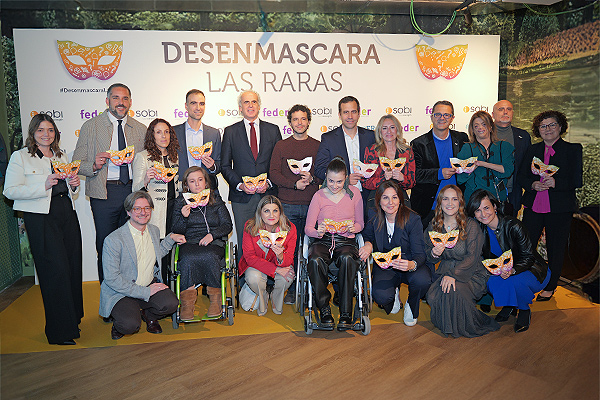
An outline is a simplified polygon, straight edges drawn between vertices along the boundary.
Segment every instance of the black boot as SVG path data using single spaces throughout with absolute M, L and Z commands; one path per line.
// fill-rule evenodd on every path
M 531 313 L 530 309 L 526 309 L 528 310 L 519 310 L 515 325 L 514 324 L 514 329 L 517 333 L 526 331 L 529 327 L 531 319 Z
M 349 313 L 341 313 L 337 327 L 338 332 L 339 331 L 345 331 L 351 329 L 353 324 L 352 323 L 352 319 Z
M 498 322 L 503 322 L 507 321 L 510 315 L 517 315 L 517 311 L 516 307 L 510 306 L 506 306 L 502 308 L 502 310 L 496 315 L 495 320 Z
M 331 306 L 327 305 L 320 310 L 320 314 L 321 324 L 324 328 L 334 328 L 334 320 L 332 316 L 330 307 Z

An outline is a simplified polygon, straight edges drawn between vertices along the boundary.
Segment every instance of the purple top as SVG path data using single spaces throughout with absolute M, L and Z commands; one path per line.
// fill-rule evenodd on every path
M 537 193 L 532 206 L 532 211 L 539 213 L 551 213 L 549 194 L 548 190 L 538 191 Z M 550 157 L 554 155 L 555 153 L 554 149 L 550 146 L 545 146 L 544 159 L 544 164 L 550 164 Z M 540 181 L 542 181 L 544 177 L 540 177 Z

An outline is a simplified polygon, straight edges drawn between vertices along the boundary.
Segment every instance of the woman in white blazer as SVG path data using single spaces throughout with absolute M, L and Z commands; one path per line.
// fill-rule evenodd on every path
M 82 281 L 82 247 L 80 225 L 70 196 L 78 192 L 80 181 L 78 175 L 61 179 L 59 173 L 65 169 L 53 163 L 68 163 L 65 153 L 59 149 L 60 134 L 52 118 L 45 114 L 37 114 L 31 120 L 24 148 L 13 153 L 7 168 L 3 195 L 14 201 L 13 210 L 22 211 L 43 299 L 46 321 L 45 332 L 49 344 L 68 345 L 76 344 L 74 340 L 80 337 L 78 326 L 83 316 Z

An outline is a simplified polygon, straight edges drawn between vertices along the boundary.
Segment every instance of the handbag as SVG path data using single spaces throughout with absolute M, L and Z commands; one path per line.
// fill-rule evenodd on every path
M 259 303 L 258 299 L 258 295 L 250 289 L 246 282 L 241 289 L 239 295 L 239 303 L 243 310 L 248 311 L 253 311 L 257 309 Z

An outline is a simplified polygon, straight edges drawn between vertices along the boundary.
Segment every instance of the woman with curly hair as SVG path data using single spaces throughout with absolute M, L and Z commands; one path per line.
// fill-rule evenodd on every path
M 427 301 L 431 308 L 431 321 L 444 335 L 472 337 L 480 336 L 499 329 L 499 324 L 493 319 L 476 308 L 476 300 L 487 292 L 486 284 L 490 275 L 482 264 L 481 256 L 484 237 L 476 221 L 466 216 L 464 199 L 461 191 L 456 185 L 446 185 L 438 194 L 433 218 L 424 234 L 426 253 L 429 265 L 439 264 L 435 272 L 437 279 L 431 285 L 427 294 Z M 448 237 L 436 238 L 437 234 L 447 234 Z

